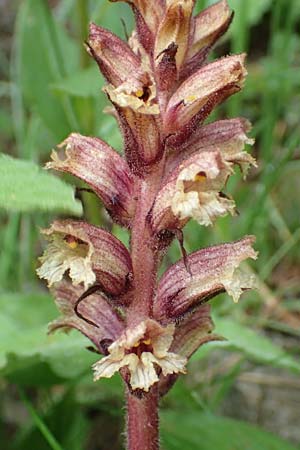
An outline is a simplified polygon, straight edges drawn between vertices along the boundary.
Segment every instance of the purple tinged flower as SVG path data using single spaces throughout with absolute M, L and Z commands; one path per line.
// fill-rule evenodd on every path
M 128 44 L 109 31 L 92 23 L 91 22 L 89 30 L 89 36 L 87 50 L 96 61 L 102 73 L 110 84 L 116 87 L 124 83 L 133 72 L 138 71 L 141 63 L 139 56 L 134 53 Z
M 176 133 L 190 122 L 196 116 L 199 121 L 203 121 L 216 105 L 220 103 L 233 94 L 239 91 L 242 87 L 247 73 L 244 66 L 245 54 L 240 54 L 220 59 L 201 68 L 182 83 L 170 99 L 167 108 L 164 118 L 164 128 L 166 133 Z
M 196 153 L 184 161 L 172 171 L 156 198 L 151 215 L 151 222 L 153 229 L 157 232 L 163 229 L 171 229 L 181 227 L 185 224 L 187 219 L 194 218 L 199 224 L 207 226 L 212 224 L 217 217 L 226 215 L 229 211 L 233 215 L 235 206 L 234 201 L 221 194 L 223 189 L 229 176 L 233 171 L 232 164 L 226 161 L 218 150 L 214 150 L 209 152 L 205 151 Z
M 49 243 L 42 257 L 40 257 L 41 266 L 37 270 L 39 277 L 47 280 L 50 287 L 55 283 L 59 282 L 63 279 L 64 273 L 68 272 L 74 286 L 82 284 L 87 288 L 97 282 L 102 286 L 104 291 L 115 296 L 127 290 L 132 271 L 131 259 L 127 250 L 121 242 L 110 233 L 102 229 L 81 221 L 64 220 L 66 221 L 57 221 L 52 224 L 50 228 L 42 231 Z
M 97 138 L 87 137 L 73 132 L 59 147 L 65 149 L 63 160 L 58 152 L 53 151 L 51 156 L 52 161 L 46 164 L 46 168 L 60 171 L 71 174 L 86 182 L 100 198 L 111 215 L 118 222 L 125 225 L 130 225 L 131 220 L 134 215 L 135 208 L 134 193 L 134 183 L 133 176 L 125 160 L 114 150 L 108 144 Z
M 191 30 L 190 43 L 186 57 L 186 62 L 180 74 L 180 79 L 184 79 L 186 78 L 198 69 L 205 63 L 208 53 L 216 42 L 227 30 L 232 20 L 233 15 L 228 4 L 227 0 L 221 0 L 205 9 L 192 19 Z
M 178 71 L 183 63 L 188 49 L 189 41 L 189 34 L 191 18 L 195 0 L 167 0 L 165 14 L 161 22 L 157 32 L 154 53 L 154 58 L 156 65 L 160 62 L 165 52 L 169 47 L 170 45 L 175 44 L 177 49 L 175 58 Z
M 164 376 L 175 373 L 185 373 L 186 358 L 169 351 L 174 335 L 175 325 L 171 324 L 163 328 L 158 322 L 150 319 L 140 322 L 135 328 L 127 328 L 124 332 L 108 349 L 109 355 L 94 364 L 93 368 L 94 372 L 94 379 L 97 380 L 102 377 L 110 378 L 116 372 L 124 367 L 128 368 L 130 375 L 130 385 L 133 390 L 137 389 L 141 389 L 148 393 L 151 386 L 158 382 L 159 378 L 156 370 L 156 366 L 160 368 Z
M 156 297 L 154 301 L 153 313 L 156 320 L 173 319 L 180 318 L 192 309 L 205 302 L 220 293 L 225 291 L 237 302 L 243 291 L 255 287 L 255 281 L 253 276 L 240 271 L 239 266 L 241 262 L 248 258 L 256 259 L 257 253 L 253 250 L 252 246 L 255 240 L 254 236 L 247 236 L 236 242 L 213 246 L 195 252 L 189 255 L 185 264 L 183 260 L 173 265 L 168 269 L 160 280 Z
M 254 139 L 248 137 L 247 134 L 251 129 L 251 125 L 248 120 L 241 118 L 235 118 L 237 119 L 220 120 L 207 125 L 201 126 L 181 145 L 177 146 L 171 136 L 167 142 L 170 153 L 168 160 L 168 171 L 172 171 L 179 164 L 188 157 L 200 152 L 215 151 L 217 150 L 221 152 L 222 156 L 226 161 L 239 165 L 245 177 L 250 166 L 256 166 L 255 159 L 248 153 L 244 151 L 245 145 L 253 145 Z
M 156 96 L 156 87 L 152 73 L 149 59 L 146 53 L 141 54 L 137 54 L 131 49 L 129 45 L 112 33 L 91 23 L 88 45 L 88 51 L 94 58 L 98 64 L 100 69 L 109 83 L 103 90 L 107 93 L 112 102 L 117 104 L 121 107 L 129 107 L 138 112 L 144 114 L 159 114 L 159 105 L 155 102 Z

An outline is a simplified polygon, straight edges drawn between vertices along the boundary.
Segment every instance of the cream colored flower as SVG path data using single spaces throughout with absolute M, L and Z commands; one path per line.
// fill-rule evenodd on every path
M 133 389 L 141 389 L 148 392 L 150 387 L 159 380 L 155 366 L 160 367 L 163 375 L 174 373 L 185 373 L 186 358 L 174 353 L 168 351 L 172 343 L 175 329 L 175 325 L 171 324 L 166 327 L 162 327 L 158 322 L 149 319 L 139 323 L 135 328 L 125 330 L 121 337 L 112 344 L 108 349 L 110 354 L 94 364 L 93 368 L 94 372 L 94 379 L 97 380 L 102 377 L 110 378 L 116 372 L 123 367 L 127 366 L 130 373 L 130 384 Z
M 149 87 L 145 88 L 138 83 L 133 84 L 131 80 L 125 82 L 121 85 L 119 87 L 115 88 L 111 85 L 106 86 L 103 90 L 108 94 L 112 102 L 117 104 L 122 107 L 129 107 L 135 111 L 144 114 L 151 114 L 155 115 L 159 114 L 159 108 L 158 104 L 151 102 L 154 97 L 153 92 Z M 147 100 L 144 99 L 148 96 Z M 147 90 L 149 93 L 148 95 Z
M 232 172 L 231 165 L 224 161 L 219 160 L 219 155 L 216 153 L 203 153 L 198 160 L 186 167 L 180 172 L 176 182 L 175 194 L 172 197 L 171 207 L 173 214 L 181 219 L 194 218 L 199 224 L 207 226 L 212 224 L 217 217 L 226 215 L 229 212 L 234 214 L 235 202 L 223 196 L 220 192 L 224 186 L 228 177 Z
M 72 236 L 61 233 L 52 233 L 48 238 L 50 242 L 45 251 L 42 257 L 39 258 L 42 264 L 37 271 L 38 276 L 47 280 L 49 286 L 52 286 L 53 284 L 62 280 L 64 274 L 68 271 L 74 285 L 77 285 L 83 283 L 86 288 L 91 285 L 96 281 L 96 276 L 92 269 L 91 256 L 93 251 L 91 247 L 86 243 L 77 239 Z

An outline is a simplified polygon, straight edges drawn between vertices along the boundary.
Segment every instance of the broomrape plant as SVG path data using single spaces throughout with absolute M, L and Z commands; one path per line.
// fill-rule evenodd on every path
M 245 54 L 230 56 L 208 63 L 207 56 L 216 42 L 228 29 L 233 15 L 226 0 L 216 3 L 196 16 L 192 16 L 194 0 L 127 0 L 134 12 L 137 26 L 127 42 L 95 24 L 91 24 L 86 48 L 98 65 L 107 82 L 104 90 L 112 104 L 111 113 L 117 120 L 124 139 L 124 158 L 100 139 L 73 133 L 52 154 L 52 160 L 46 167 L 74 175 L 87 183 L 102 201 L 113 221 L 129 229 L 131 237 L 129 250 L 109 232 L 81 221 L 69 220 L 55 221 L 49 229 L 43 231 L 49 244 L 41 260 L 37 275 L 47 280 L 62 316 L 50 324 L 50 330 L 75 328 L 90 339 L 103 358 L 93 365 L 94 379 L 107 378 L 118 372 L 124 380 L 127 403 L 127 449 L 132 450 L 155 450 L 159 448 L 158 427 L 158 400 L 166 394 L 181 373 L 186 373 L 188 359 L 202 344 L 215 339 L 208 301 L 225 290 L 236 303 L 243 291 L 253 287 L 253 279 L 239 270 L 240 263 L 247 258 L 256 258 L 252 236 L 246 236 L 238 241 L 206 248 L 187 255 L 184 250 L 182 229 L 191 217 L 204 226 L 212 225 L 218 217 L 235 213 L 235 202 L 222 192 L 236 164 L 244 175 L 255 161 L 243 148 L 254 141 L 247 136 L 250 126 L 247 120 L 240 118 L 219 121 L 203 126 L 204 121 L 215 107 L 242 88 L 247 73 L 244 64 Z M 174 237 L 181 243 L 183 258 L 168 269 L 158 282 L 157 273 L 162 259 Z

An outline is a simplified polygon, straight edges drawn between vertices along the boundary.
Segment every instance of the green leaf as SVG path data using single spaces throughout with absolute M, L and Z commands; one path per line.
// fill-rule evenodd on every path
M 90 345 L 90 341 L 74 330 L 69 334 L 58 332 L 53 335 L 47 335 L 47 324 L 58 316 L 53 300 L 49 295 L 39 293 L 25 294 L 16 294 L 9 293 L 0 295 L 0 373 L 9 377 L 21 384 L 42 384 L 48 381 L 47 367 L 57 377 L 61 379 L 75 378 L 84 372 L 88 372 L 91 366 L 99 357 L 84 348 Z M 38 368 L 43 368 L 40 373 Z
M 103 79 L 101 75 L 97 66 L 93 65 L 70 76 L 58 82 L 54 83 L 51 87 L 54 91 L 58 92 L 62 92 L 76 97 L 98 97 L 101 87 L 103 84 Z
M 14 159 L 6 155 L 2 154 L 0 157 L 0 207 L 8 211 L 44 211 L 67 212 L 78 216 L 82 214 L 82 206 L 80 202 L 74 198 L 74 189 L 54 175 L 41 170 L 38 166 L 31 162 Z
M 69 99 L 64 96 L 55 96 L 51 90 L 50 85 L 68 74 L 78 61 L 77 49 L 74 50 L 74 45 L 67 36 L 62 28 L 53 19 L 48 5 L 45 0 L 25 0 L 20 6 L 16 23 L 16 48 L 14 72 L 16 85 L 20 86 L 24 95 L 26 104 L 30 109 L 34 109 L 41 117 L 46 125 L 52 132 L 55 140 L 62 140 L 77 124 L 73 109 Z
M 219 450 L 296 450 L 296 448 L 278 437 L 246 423 L 239 421 L 207 414 L 203 414 L 190 410 L 178 413 L 167 411 L 162 414 L 162 436 L 163 450 L 210 450 L 214 449 Z
M 226 341 L 212 342 L 203 347 L 195 354 L 195 358 L 201 358 L 214 348 L 221 348 L 238 351 L 244 354 L 250 359 L 256 362 L 271 365 L 277 367 L 288 369 L 296 373 L 300 373 L 300 362 L 289 354 L 279 346 L 275 344 L 267 337 L 262 335 L 259 331 L 255 331 L 233 320 L 219 317 L 214 319 L 216 327 L 216 333 L 226 338 Z

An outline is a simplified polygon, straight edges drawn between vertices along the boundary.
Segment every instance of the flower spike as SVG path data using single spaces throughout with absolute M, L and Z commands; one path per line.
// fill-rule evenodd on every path
M 172 387 L 179 375 L 185 373 L 188 360 L 202 344 L 222 337 L 212 334 L 213 326 L 208 301 L 221 292 L 227 292 L 236 303 L 244 290 L 254 287 L 254 277 L 240 271 L 240 264 L 248 258 L 257 258 L 253 249 L 254 237 L 248 236 L 235 242 L 218 245 L 188 254 L 185 249 L 183 228 L 191 218 L 201 225 L 210 226 L 221 216 L 235 213 L 235 201 L 224 193 L 229 179 L 237 165 L 245 177 L 249 167 L 256 165 L 255 159 L 244 149 L 255 142 L 248 136 L 251 126 L 245 118 L 225 119 L 207 124 L 203 123 L 215 107 L 242 88 L 247 72 L 244 65 L 245 54 L 229 56 L 207 63 L 208 53 L 228 28 L 233 16 L 227 0 L 220 0 L 197 15 L 193 14 L 195 0 L 124 0 L 133 10 L 136 26 L 129 37 L 125 27 L 125 41 L 95 23 L 90 25 L 87 49 L 98 65 L 107 83 L 103 89 L 113 107 L 105 109 L 117 120 L 123 139 L 123 153 L 118 153 L 103 141 L 73 133 L 63 142 L 47 167 L 79 177 L 101 200 L 114 222 L 126 227 L 130 234 L 129 250 L 110 233 L 82 221 L 67 220 L 54 222 L 49 229 L 43 231 L 49 244 L 40 260 L 38 275 L 48 281 L 62 315 L 50 325 L 50 330 L 76 328 L 92 341 L 94 350 L 105 356 L 93 365 L 94 379 L 109 378 L 118 371 L 126 384 L 127 412 L 127 450 L 146 449 L 159 450 L 157 400 Z M 174 238 L 178 240 L 183 258 L 168 268 L 158 281 L 161 260 Z

